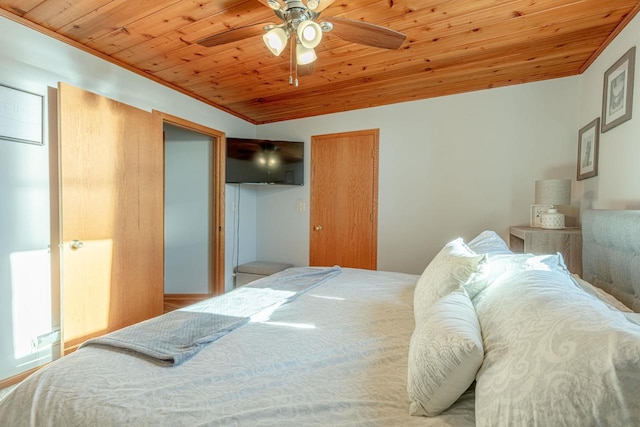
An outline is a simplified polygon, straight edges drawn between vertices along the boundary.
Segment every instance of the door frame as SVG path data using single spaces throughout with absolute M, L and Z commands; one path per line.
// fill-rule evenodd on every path
M 225 292 L 225 180 L 226 137 L 225 133 L 154 109 L 152 112 L 158 124 L 162 128 L 165 123 L 209 136 L 213 138 L 213 151 L 212 170 L 210 186 L 213 190 L 209 210 L 214 214 L 210 218 L 209 226 L 210 232 L 209 237 L 211 258 L 209 263 L 212 267 L 209 279 L 209 294 L 218 295 Z M 163 143 L 163 158 L 165 156 Z

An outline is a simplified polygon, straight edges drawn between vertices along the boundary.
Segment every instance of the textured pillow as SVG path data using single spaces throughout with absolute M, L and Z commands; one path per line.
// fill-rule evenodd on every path
M 503 274 L 529 270 L 566 270 L 561 254 L 547 255 L 517 254 L 507 254 L 487 255 L 486 261 L 482 263 L 478 270 L 473 275 L 464 285 L 470 297 L 474 300 L 477 295 L 499 278 Z
M 460 237 L 448 243 L 427 266 L 417 282 L 414 292 L 414 315 L 417 324 L 423 316 L 428 314 L 430 307 L 440 298 L 457 289 L 470 278 L 484 258 L 484 255 L 477 255 L 466 246 Z
M 504 274 L 473 300 L 482 330 L 485 355 L 483 364 L 476 376 L 476 425 L 481 426 L 623 426 L 640 425 L 640 406 L 638 398 L 640 387 L 640 327 L 628 321 L 623 313 L 611 310 L 606 304 L 583 291 L 573 283 L 568 272 L 559 268 L 554 270 L 526 270 Z
M 470 249 L 476 253 L 481 254 L 485 253 L 490 254 L 511 254 L 512 252 L 504 241 L 495 231 L 487 230 L 481 233 L 469 242 L 466 244 Z
M 467 390 L 474 380 L 483 359 L 483 351 L 480 327 L 474 308 L 464 289 L 459 289 L 438 300 L 433 306 L 424 322 L 417 324 L 411 338 L 408 359 L 408 380 L 407 389 L 410 400 L 410 415 L 418 415 L 435 416 L 448 408 Z

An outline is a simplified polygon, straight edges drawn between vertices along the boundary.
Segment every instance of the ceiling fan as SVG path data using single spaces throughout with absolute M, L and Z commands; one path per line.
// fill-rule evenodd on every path
M 279 24 L 267 23 L 255 24 L 230 30 L 201 39 L 197 43 L 206 47 L 216 46 L 241 40 L 262 34 L 264 43 L 273 54 L 279 56 L 285 49 L 290 40 L 291 46 L 290 64 L 294 63 L 293 59 L 294 51 L 296 59 L 295 63 L 296 77 L 294 85 L 298 85 L 297 77 L 313 73 L 313 64 L 317 58 L 314 48 L 318 46 L 322 38 L 322 32 L 330 32 L 334 35 L 347 41 L 374 47 L 388 49 L 398 49 L 406 38 L 404 34 L 381 26 L 360 21 L 334 17 L 325 17 L 317 22 L 321 12 L 332 4 L 335 0 L 261 0 L 257 0 L 262 4 L 270 7 L 283 22 Z M 293 84 L 292 72 L 288 83 Z

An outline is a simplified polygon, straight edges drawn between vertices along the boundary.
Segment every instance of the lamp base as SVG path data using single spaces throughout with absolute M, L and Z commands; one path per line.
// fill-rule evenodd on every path
M 565 216 L 557 211 L 558 210 L 554 208 L 550 208 L 548 211 L 540 216 L 541 224 L 541 228 L 546 229 L 565 229 Z

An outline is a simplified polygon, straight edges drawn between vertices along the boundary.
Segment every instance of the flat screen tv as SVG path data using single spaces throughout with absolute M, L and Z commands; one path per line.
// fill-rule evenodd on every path
M 253 184 L 298 185 L 303 185 L 304 169 L 304 143 L 299 141 L 264 140 L 256 139 L 226 138 L 227 153 L 226 162 L 226 183 Z

